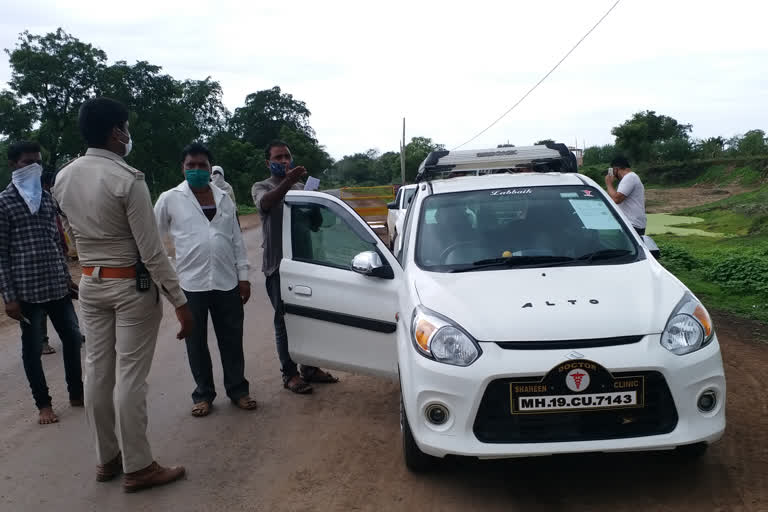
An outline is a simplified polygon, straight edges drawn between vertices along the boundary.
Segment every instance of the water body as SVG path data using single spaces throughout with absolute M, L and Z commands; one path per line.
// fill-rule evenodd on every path
M 693 225 L 704 221 L 703 219 L 695 217 L 671 215 L 671 214 L 658 213 L 646 215 L 648 220 L 646 234 L 650 235 L 665 234 L 670 233 L 681 236 L 688 236 L 693 235 L 711 237 L 722 237 L 723 233 L 716 233 L 690 227 L 683 227 L 687 225 Z

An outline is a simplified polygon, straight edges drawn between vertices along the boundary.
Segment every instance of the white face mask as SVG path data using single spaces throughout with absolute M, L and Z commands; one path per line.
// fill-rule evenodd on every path
M 225 181 L 223 176 L 222 175 L 217 173 L 212 176 L 212 180 L 215 185 L 219 187 L 223 185 Z
M 37 213 L 41 204 L 42 192 L 41 176 L 42 174 L 42 166 L 36 162 L 25 167 L 13 171 L 12 176 L 12 182 L 27 205 L 30 211 L 33 215 Z
M 120 130 L 124 135 L 128 136 L 129 139 L 127 143 L 123 143 L 125 146 L 125 152 L 123 156 L 126 157 L 129 155 L 133 147 L 132 138 L 129 134 L 122 130 Z

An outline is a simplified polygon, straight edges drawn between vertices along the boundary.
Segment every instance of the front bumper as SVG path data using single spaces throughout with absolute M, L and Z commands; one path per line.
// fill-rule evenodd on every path
M 557 365 L 568 360 L 566 350 L 504 350 L 494 343 L 482 343 L 482 357 L 469 367 L 463 368 L 438 363 L 421 356 L 410 346 L 400 345 L 399 358 L 404 409 L 417 444 L 424 453 L 439 457 L 454 455 L 493 458 L 546 455 L 562 453 L 658 450 L 672 449 L 678 446 L 701 442 L 712 443 L 721 437 L 725 428 L 725 407 L 726 387 L 721 355 L 717 338 L 704 348 L 692 354 L 677 356 L 664 349 L 659 342 L 660 335 L 650 335 L 631 345 L 578 349 L 581 358 L 593 361 L 613 372 L 645 371 L 661 373 L 672 396 L 678 418 L 674 429 L 664 434 L 605 439 L 544 442 L 489 443 L 480 441 L 474 431 L 475 420 L 486 389 L 491 382 L 498 379 L 541 376 Z M 441 404 L 449 410 L 449 418 L 443 425 L 435 426 L 426 420 L 424 412 L 430 404 Z M 714 390 L 718 403 L 712 411 L 703 414 L 697 407 L 697 399 L 704 390 Z

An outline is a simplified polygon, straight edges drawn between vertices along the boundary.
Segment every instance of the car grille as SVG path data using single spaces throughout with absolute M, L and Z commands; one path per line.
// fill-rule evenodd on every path
M 641 341 L 644 337 L 643 335 L 637 335 L 633 336 L 628 336 L 605 338 L 587 339 L 565 340 L 527 341 L 516 341 L 496 342 L 497 345 L 503 349 L 518 350 L 534 350 L 567 349 L 601 347 L 631 344 Z
M 493 380 L 487 387 L 476 416 L 473 429 L 478 440 L 485 443 L 521 443 L 601 440 L 655 435 L 669 433 L 677 426 L 678 417 L 672 396 L 662 374 L 656 371 L 612 373 L 616 377 L 645 375 L 645 404 L 643 408 L 557 413 L 550 412 L 544 413 L 510 414 L 510 383 L 532 381 L 531 377 Z

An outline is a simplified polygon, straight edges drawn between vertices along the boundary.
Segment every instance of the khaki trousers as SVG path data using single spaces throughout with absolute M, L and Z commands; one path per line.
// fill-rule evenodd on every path
M 154 461 L 147 437 L 146 380 L 152 364 L 162 312 L 162 306 L 156 286 L 145 292 L 136 291 L 136 279 L 103 279 L 98 277 L 98 266 L 92 276 L 83 275 L 80 285 L 81 319 L 84 325 L 88 340 L 85 346 L 85 403 L 87 419 L 95 436 L 98 462 L 104 464 L 112 460 L 122 451 L 123 468 L 126 473 L 135 472 L 148 466 Z

